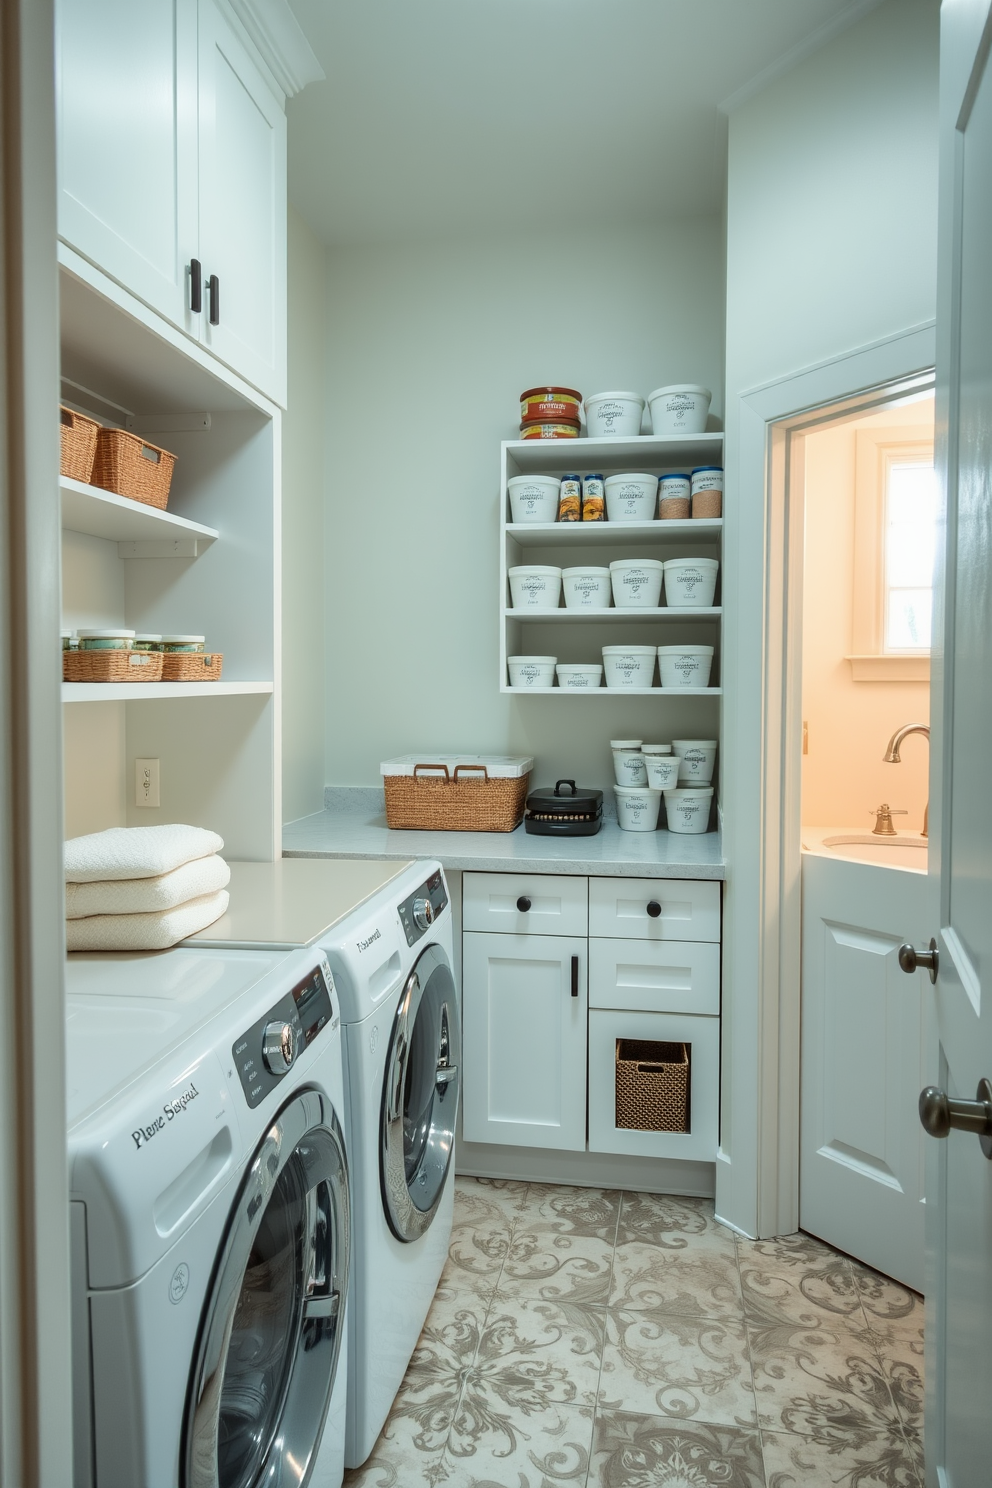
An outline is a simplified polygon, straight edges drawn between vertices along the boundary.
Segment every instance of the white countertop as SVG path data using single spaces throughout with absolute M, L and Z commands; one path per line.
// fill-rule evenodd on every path
M 381 860 L 435 858 L 448 870 L 489 871 L 525 870 L 530 872 L 627 877 L 657 876 L 670 878 L 722 879 L 726 876 L 720 832 L 697 835 L 676 834 L 665 831 L 638 833 L 621 830 L 614 819 L 605 820 L 599 833 L 592 837 L 556 838 L 526 834 L 522 825 L 510 833 L 389 830 L 381 812 L 358 809 L 320 812 L 285 825 L 283 835 L 284 858 L 337 858 Z
M 187 946 L 226 948 L 231 946 L 304 947 L 317 943 L 331 927 L 369 899 L 403 871 L 414 854 L 406 854 L 406 861 L 308 861 L 283 858 L 274 862 L 231 862 L 230 905 L 224 916 L 183 943 Z

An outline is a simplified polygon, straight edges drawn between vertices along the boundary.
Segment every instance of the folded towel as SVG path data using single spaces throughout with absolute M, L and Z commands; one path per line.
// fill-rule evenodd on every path
M 153 827 L 116 828 L 71 839 L 65 843 L 65 878 L 67 883 L 83 883 L 99 881 L 158 877 L 194 860 L 219 852 L 224 846 L 223 839 L 214 832 L 182 824 L 168 824 Z
M 169 910 L 152 913 L 97 915 L 66 921 L 67 951 L 148 951 L 165 949 L 207 927 L 226 912 L 230 897 L 226 890 L 220 890 Z
M 75 919 L 96 915 L 147 913 L 168 910 L 226 887 L 230 880 L 231 870 L 222 858 L 212 855 L 185 864 L 169 873 L 149 878 L 70 883 L 66 885 L 66 919 Z

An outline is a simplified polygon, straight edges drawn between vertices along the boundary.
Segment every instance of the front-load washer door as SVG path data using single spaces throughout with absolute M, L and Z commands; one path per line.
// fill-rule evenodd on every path
M 239 1189 L 205 1303 L 188 1393 L 182 1459 L 184 1488 L 299 1488 L 307 1481 L 323 1429 L 341 1345 L 349 1263 L 350 1225 L 347 1160 L 341 1129 L 328 1099 L 317 1090 L 304 1090 L 282 1107 L 263 1137 Z
M 460 1032 L 456 994 L 450 966 L 443 949 L 435 943 L 424 950 L 416 962 L 400 997 L 386 1062 L 381 1119 L 381 1178 L 384 1209 L 393 1233 L 403 1242 L 414 1241 L 428 1229 L 438 1208 L 453 1155 L 459 1091 Z

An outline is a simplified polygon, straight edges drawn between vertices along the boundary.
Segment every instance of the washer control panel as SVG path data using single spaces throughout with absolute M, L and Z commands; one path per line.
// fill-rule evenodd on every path
M 404 901 L 398 905 L 398 913 L 409 946 L 413 946 L 430 928 L 438 916 L 449 903 L 442 874 L 439 869 Z
M 310 974 L 289 991 L 233 1044 L 232 1055 L 248 1106 L 253 1109 L 272 1091 L 295 1064 L 303 1050 L 309 1046 L 333 1017 L 332 988 L 329 969 L 319 964 Z

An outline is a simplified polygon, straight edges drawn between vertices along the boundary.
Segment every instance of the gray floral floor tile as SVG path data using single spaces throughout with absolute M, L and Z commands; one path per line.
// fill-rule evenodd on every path
M 437 1488 L 443 1481 L 443 1447 L 425 1446 L 419 1422 L 411 1417 L 396 1414 L 395 1407 L 364 1466 L 344 1473 L 344 1488 L 428 1488 Z
M 617 1246 L 613 1264 L 613 1279 L 609 1302 L 611 1308 L 713 1318 L 738 1319 L 742 1317 L 740 1278 L 733 1245 L 728 1253 L 718 1246 L 698 1239 L 685 1249 L 672 1250 L 640 1241 L 632 1241 Z
M 509 1247 L 512 1231 L 512 1219 L 482 1186 L 456 1189 L 455 1210 L 447 1262 L 441 1285 L 470 1291 L 488 1303 L 496 1288 Z
M 891 1329 L 911 1335 L 922 1335 L 924 1315 L 924 1299 L 917 1293 L 897 1282 L 880 1274 L 856 1261 L 850 1261 L 853 1280 L 869 1325 L 887 1326 Z
M 456 1220 L 458 1216 L 458 1207 L 462 1197 L 475 1196 L 486 1201 L 499 1210 L 512 1222 L 529 1211 L 535 1201 L 532 1191 L 536 1186 L 523 1181 L 497 1179 L 456 1177 Z
M 390 1419 L 403 1419 L 417 1424 L 417 1446 L 423 1451 L 444 1449 L 457 1411 L 466 1374 L 475 1363 L 485 1329 L 486 1309 L 471 1297 L 445 1295 L 439 1290 L 392 1409 Z
M 745 1330 L 742 1322 L 666 1316 L 657 1313 L 610 1312 L 599 1395 L 601 1408 L 643 1412 L 724 1425 L 754 1426 L 755 1404 Z
M 593 1458 L 588 1488 L 766 1488 L 758 1431 L 691 1422 L 676 1422 L 657 1416 L 623 1412 L 602 1412 L 596 1418 L 593 1441 Z
M 617 1234 L 617 1246 L 640 1242 L 667 1251 L 684 1251 L 688 1248 L 714 1249 L 730 1257 L 735 1254 L 735 1238 L 733 1232 L 715 1220 L 712 1201 L 685 1197 L 624 1192 Z
M 441 1468 L 441 1481 L 449 1488 L 557 1488 L 561 1485 L 585 1488 L 589 1466 L 593 1420 L 591 1408 L 552 1404 L 530 1411 L 522 1420 L 509 1417 L 487 1421 L 479 1431 L 459 1434 L 446 1451 Z
M 810 1328 L 823 1326 L 828 1329 L 838 1321 L 848 1320 L 857 1326 L 863 1322 L 863 1312 L 849 1261 L 810 1236 L 798 1234 L 769 1241 L 748 1241 L 738 1236 L 737 1247 L 744 1307 L 750 1318 L 790 1320 Z
M 759 1426 L 769 1430 L 816 1436 L 835 1429 L 902 1436 L 902 1424 L 883 1365 L 862 1334 L 850 1329 L 804 1331 L 795 1326 L 790 1334 L 784 1327 L 776 1332 L 754 1327 L 749 1320 L 747 1325 Z
M 767 1488 L 847 1488 L 923 1488 L 914 1454 L 904 1438 L 884 1433 L 833 1430 L 814 1437 L 762 1431 L 762 1442 Z

